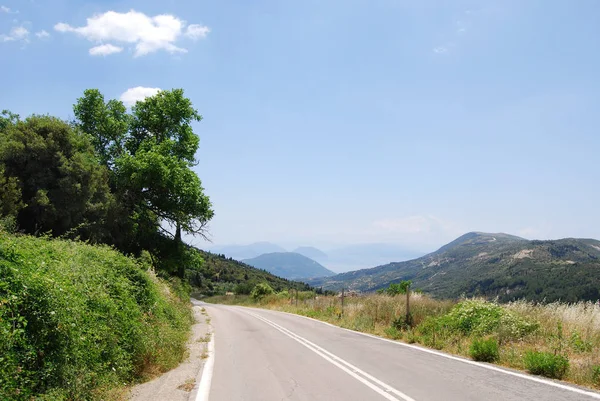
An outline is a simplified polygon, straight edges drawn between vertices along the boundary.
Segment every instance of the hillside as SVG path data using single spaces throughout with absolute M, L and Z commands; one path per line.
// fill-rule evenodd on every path
M 414 287 L 441 298 L 456 298 L 462 295 L 473 296 L 497 297 L 502 301 L 524 298 L 536 301 L 548 301 L 561 300 L 570 302 L 580 300 L 596 300 L 600 298 L 600 241 L 589 239 L 566 239 L 542 241 L 531 241 L 505 234 L 468 233 L 432 253 L 410 261 L 391 263 L 373 268 L 340 274 L 326 279 L 307 280 L 311 285 L 331 289 L 338 289 L 342 287 L 364 291 L 372 291 L 386 287 L 391 283 L 411 279 Z
M 208 250 L 213 253 L 222 254 L 229 258 L 240 260 L 251 258 L 267 253 L 282 252 L 286 252 L 285 249 L 275 244 L 268 242 L 257 242 L 246 245 L 227 245 L 214 247 Z
M 197 271 L 192 271 L 188 272 L 192 285 L 196 286 L 201 294 L 206 295 L 213 295 L 235 290 L 236 286 L 243 285 L 251 290 L 257 283 L 267 282 L 275 291 L 280 291 L 291 288 L 295 288 L 301 290 L 308 290 L 309 286 L 303 282 L 291 281 L 277 276 L 265 270 L 253 267 L 245 263 L 220 255 L 196 249 L 204 261 L 201 268 Z
M 273 253 L 264 254 L 254 258 L 244 260 L 243 262 L 261 269 L 266 270 L 276 275 L 291 279 L 332 276 L 335 273 L 321 265 L 317 262 L 301 254 L 291 252 Z

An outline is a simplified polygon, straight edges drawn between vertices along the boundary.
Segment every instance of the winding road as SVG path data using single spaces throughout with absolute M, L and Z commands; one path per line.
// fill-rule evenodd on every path
M 534 400 L 554 401 L 600 400 L 600 394 L 590 390 L 448 355 L 443 353 L 350 331 L 308 318 L 279 312 L 234 306 L 203 304 L 211 317 L 214 334 L 214 347 L 203 373 L 202 384 L 195 401 L 341 400 L 348 401 L 383 400 L 398 401 Z

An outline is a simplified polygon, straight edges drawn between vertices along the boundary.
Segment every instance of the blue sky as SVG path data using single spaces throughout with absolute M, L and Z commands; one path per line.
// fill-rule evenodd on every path
M 205 119 L 195 127 L 201 138 L 197 170 L 217 212 L 210 228 L 214 244 L 243 243 L 266 240 L 289 246 L 310 245 L 325 247 L 346 243 L 389 242 L 429 251 L 467 231 L 507 232 L 529 238 L 600 237 L 599 185 L 600 113 L 600 3 L 594 0 L 562 1 L 507 0 L 455 1 L 352 0 L 256 1 L 239 0 L 158 2 L 153 1 L 0 0 L 0 106 L 21 114 L 48 113 L 66 118 L 72 117 L 71 106 L 86 88 L 99 88 L 107 98 L 119 98 L 131 87 L 135 96 L 153 91 L 138 88 L 183 88 Z

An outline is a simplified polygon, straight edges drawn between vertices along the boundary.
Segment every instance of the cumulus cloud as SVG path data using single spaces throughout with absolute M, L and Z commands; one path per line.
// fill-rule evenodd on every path
M 154 88 L 137 86 L 139 87 L 131 88 L 126 91 L 120 96 L 120 100 L 127 106 L 133 106 L 138 101 L 140 101 L 148 97 L 152 96 L 162 90 L 159 88 Z
M 13 27 L 8 35 L 4 34 L 0 35 L 0 41 L 2 42 L 21 41 L 28 42 L 29 32 L 24 26 Z
M 41 39 L 49 37 L 50 35 L 47 31 L 43 30 L 35 33 L 36 37 L 40 38 Z
M 205 38 L 210 31 L 210 30 L 207 26 L 203 26 L 196 24 L 192 24 L 187 27 L 185 35 L 190 38 L 194 40 L 200 39 L 201 38 Z
M 89 53 L 90 55 L 97 56 L 104 56 L 116 53 L 122 52 L 124 48 L 116 46 L 115 46 L 111 44 L 103 44 L 105 45 L 101 45 L 91 48 L 90 47 Z
M 113 42 L 133 45 L 135 57 L 146 55 L 161 50 L 171 53 L 184 53 L 188 51 L 176 45 L 177 40 L 182 36 L 196 39 L 205 37 L 210 31 L 208 27 L 195 24 L 187 26 L 184 21 L 172 15 L 159 15 L 151 17 L 143 13 L 132 10 L 126 13 L 120 13 L 111 11 L 88 18 L 85 26 L 77 27 L 61 22 L 55 25 L 54 29 L 59 32 L 66 33 L 74 33 L 92 42 Z

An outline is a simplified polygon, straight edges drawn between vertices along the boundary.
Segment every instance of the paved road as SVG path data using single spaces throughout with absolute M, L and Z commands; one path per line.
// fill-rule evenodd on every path
M 428 352 L 418 348 L 355 333 L 302 317 L 278 312 L 220 305 L 205 305 L 211 317 L 215 335 L 214 369 L 209 394 L 209 401 L 330 400 L 358 401 L 373 400 L 407 401 L 526 400 L 563 401 L 600 399 L 600 394 L 497 368 L 490 365 L 479 364 L 434 352 Z

